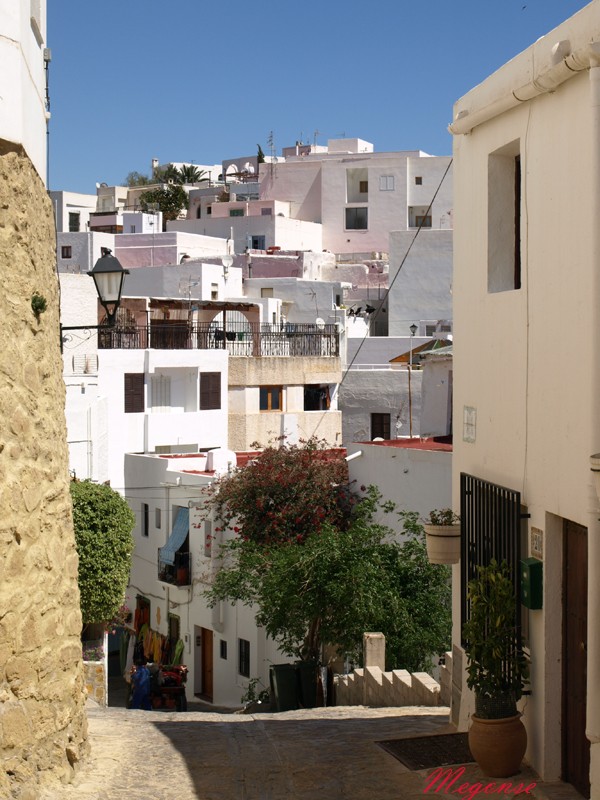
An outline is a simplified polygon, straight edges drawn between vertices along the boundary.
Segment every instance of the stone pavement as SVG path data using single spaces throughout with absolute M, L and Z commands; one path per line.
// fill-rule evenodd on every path
M 449 732 L 448 709 L 415 707 L 376 709 L 357 707 L 338 707 L 271 714 L 243 715 L 190 712 L 186 713 L 130 711 L 122 709 L 91 708 L 88 714 L 92 754 L 80 768 L 72 784 L 41 793 L 40 800 L 243 800 L 409 800 L 424 798 L 425 779 L 429 771 L 411 772 L 374 743 L 379 740 Z M 581 797 L 562 784 L 546 791 L 536 791 L 531 797 L 568 800 Z M 477 781 L 482 775 L 470 764 L 463 780 Z M 517 780 L 536 781 L 536 776 L 528 769 Z

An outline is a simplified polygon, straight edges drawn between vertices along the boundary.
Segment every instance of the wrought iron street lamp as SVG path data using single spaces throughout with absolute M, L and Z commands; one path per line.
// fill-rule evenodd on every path
M 61 351 L 65 339 L 64 332 L 77 330 L 90 331 L 114 326 L 118 309 L 120 305 L 124 279 L 125 275 L 129 273 L 112 254 L 110 248 L 101 248 L 101 256 L 97 261 L 94 267 L 88 274 L 93 278 L 100 303 L 106 311 L 106 322 L 102 325 L 74 326 L 60 326 Z

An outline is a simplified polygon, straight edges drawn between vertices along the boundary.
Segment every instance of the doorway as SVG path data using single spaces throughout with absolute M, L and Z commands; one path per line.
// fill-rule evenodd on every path
M 562 723 L 562 779 L 570 783 L 587 799 L 590 795 L 590 743 L 585 734 L 586 720 L 587 673 L 587 604 L 588 568 L 587 528 L 565 519 L 563 526 L 563 628 Z
M 194 626 L 194 694 L 209 702 L 213 702 L 213 631 L 202 627 Z

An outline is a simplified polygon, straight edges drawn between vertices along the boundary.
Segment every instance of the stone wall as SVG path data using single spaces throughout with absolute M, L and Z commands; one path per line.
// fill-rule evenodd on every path
M 23 150 L 0 140 L 0 509 L 0 796 L 29 800 L 40 795 L 40 786 L 55 779 L 68 780 L 87 746 L 80 636 L 81 626 L 77 580 L 77 563 L 70 503 L 62 373 L 59 343 L 59 306 L 52 208 L 43 184 Z M 36 320 L 30 298 L 36 292 L 44 296 L 48 307 Z
M 84 682 L 87 695 L 90 698 L 101 706 L 107 706 L 108 701 L 107 694 L 107 673 L 105 661 L 84 661 Z

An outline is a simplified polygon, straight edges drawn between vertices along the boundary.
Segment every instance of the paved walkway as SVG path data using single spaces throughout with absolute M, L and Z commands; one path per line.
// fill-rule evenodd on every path
M 165 713 L 93 708 L 88 712 L 92 754 L 77 773 L 74 784 L 44 793 L 39 800 L 324 800 L 423 800 L 427 771 L 411 772 L 376 745 L 375 741 L 450 731 L 447 708 L 370 709 L 359 707 L 339 707 L 272 714 L 240 715 L 209 713 Z M 535 791 L 534 798 L 568 799 L 580 796 L 560 784 L 554 793 Z M 470 764 L 463 780 L 477 781 L 482 775 Z M 526 769 L 519 780 L 536 781 L 534 773 Z

